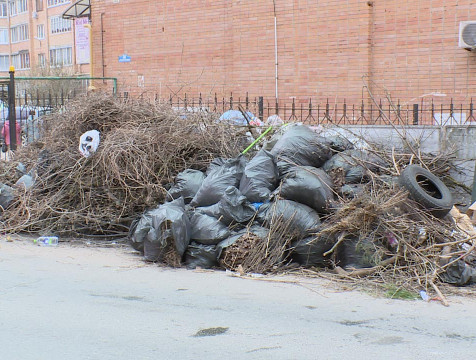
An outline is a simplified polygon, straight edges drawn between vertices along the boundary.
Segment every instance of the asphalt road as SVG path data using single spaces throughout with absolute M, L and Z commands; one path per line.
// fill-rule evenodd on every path
M 0 360 L 57 359 L 228 359 L 454 359 L 473 358 L 476 353 L 476 301 L 470 298 L 452 297 L 450 307 L 443 307 L 439 302 L 407 301 L 383 299 L 355 291 L 342 291 L 322 280 L 285 277 L 270 281 L 241 279 L 219 271 L 214 272 L 166 269 L 143 263 L 138 255 L 127 249 L 116 248 L 76 247 L 66 244 L 51 248 L 35 246 L 25 241 L 6 242 L 3 237 L 0 241 Z

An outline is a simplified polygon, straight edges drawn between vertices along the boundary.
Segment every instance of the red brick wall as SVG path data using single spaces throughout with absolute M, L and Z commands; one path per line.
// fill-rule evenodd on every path
M 476 20 L 476 6 L 471 6 L 472 0 L 376 0 L 372 1 L 352 0 L 276 0 L 279 74 L 278 88 L 280 100 L 312 98 L 321 101 L 359 103 L 363 97 L 367 98 L 365 83 L 378 99 L 387 95 L 405 102 L 423 97 L 428 101 L 431 93 L 446 94 L 434 99 L 440 101 L 467 102 L 476 90 L 476 53 L 458 48 L 459 21 Z M 205 96 L 211 94 L 243 96 L 247 91 L 252 97 L 261 95 L 273 100 L 275 92 L 274 27 L 273 0 L 227 0 L 119 0 L 118 4 L 110 0 L 92 0 L 94 39 L 95 75 L 118 77 L 119 92 L 143 93 L 165 97 L 172 93 L 195 95 L 201 93 Z M 118 57 L 125 53 L 131 57 L 131 63 L 118 63 Z M 145 81 L 138 87 L 142 75 Z M 104 32 L 101 42 L 101 27 Z

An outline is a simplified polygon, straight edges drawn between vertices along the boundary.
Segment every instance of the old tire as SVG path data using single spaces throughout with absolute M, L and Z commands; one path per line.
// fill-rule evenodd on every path
M 402 172 L 399 178 L 399 185 L 407 190 L 410 198 L 417 202 L 431 213 L 434 217 L 442 218 L 447 215 L 453 206 L 453 199 L 449 190 L 443 182 L 429 171 L 417 165 L 408 165 Z

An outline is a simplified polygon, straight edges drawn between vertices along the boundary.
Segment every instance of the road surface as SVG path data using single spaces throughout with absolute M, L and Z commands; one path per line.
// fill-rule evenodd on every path
M 194 271 L 182 269 L 166 269 L 153 264 L 145 264 L 137 254 L 127 248 L 105 248 L 78 246 L 62 243 L 57 247 L 38 247 L 23 239 L 10 242 L 0 238 L 0 360 L 109 359 L 322 359 L 454 359 L 473 358 L 476 353 L 476 300 L 465 297 L 451 297 L 451 307 L 444 307 L 439 302 L 408 301 L 377 298 L 361 292 L 339 290 L 323 280 L 285 277 L 272 282 L 237 278 L 220 271 Z

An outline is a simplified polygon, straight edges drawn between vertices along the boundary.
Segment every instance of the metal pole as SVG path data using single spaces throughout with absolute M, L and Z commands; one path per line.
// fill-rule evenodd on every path
M 88 86 L 88 90 L 93 90 L 95 89 L 94 84 L 94 70 L 93 51 L 93 38 L 92 33 L 93 35 L 92 29 L 92 25 L 90 22 L 89 24 L 85 24 L 84 27 L 89 29 L 89 37 L 90 57 L 90 71 L 91 83 L 89 87 Z
M 274 36 L 275 56 L 275 93 L 276 103 L 278 103 L 278 58 L 277 37 L 277 24 L 276 7 L 275 0 L 273 0 L 274 21 Z
M 10 150 L 14 151 L 17 149 L 16 126 L 16 119 L 15 96 L 15 80 L 14 76 L 15 70 L 13 66 L 10 66 L 9 70 L 10 80 L 8 88 L 8 102 L 9 114 L 8 118 L 9 122 L 10 144 Z
M 476 161 L 475 163 L 475 167 L 473 180 L 472 195 L 472 205 L 475 201 L 476 203 Z

